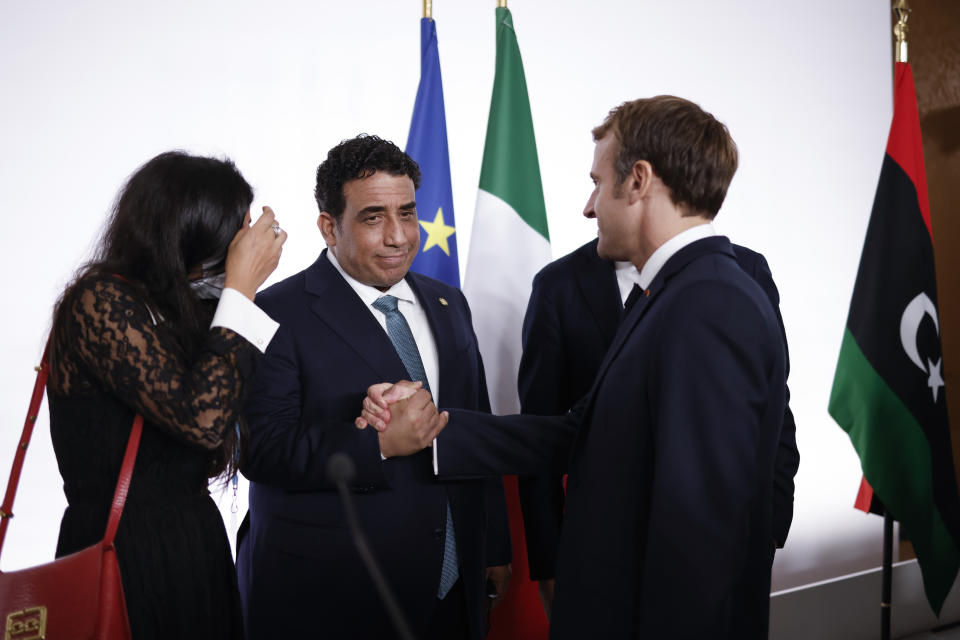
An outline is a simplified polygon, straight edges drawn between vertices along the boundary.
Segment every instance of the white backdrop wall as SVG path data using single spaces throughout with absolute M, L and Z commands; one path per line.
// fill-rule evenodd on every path
M 0 473 L 7 473 L 55 298 L 93 245 L 120 184 L 140 163 L 169 148 L 232 157 L 256 190 L 255 210 L 269 203 L 290 235 L 274 281 L 308 266 L 322 247 L 312 195 L 314 170 L 332 145 L 359 132 L 377 133 L 404 146 L 419 74 L 419 0 L 349 2 L 174 0 L 163 2 L 0 1 L 0 257 L 6 300 L 0 335 Z M 554 258 L 565 254 L 596 235 L 595 223 L 579 215 L 591 188 L 588 177 L 593 145 L 589 132 L 612 106 L 631 98 L 667 93 L 689 97 L 727 123 L 740 148 L 741 165 L 716 223 L 731 239 L 766 254 L 781 292 L 781 306 L 791 347 L 791 390 L 802 462 L 797 478 L 796 515 L 787 548 L 776 555 L 774 589 L 784 589 L 876 566 L 880 557 L 881 520 L 851 509 L 861 472 L 851 444 L 826 413 L 831 380 L 891 115 L 891 38 L 888 0 L 844 0 L 815 12 L 800 4 L 765 0 L 616 1 L 512 0 L 511 5 L 524 59 L 538 144 Z M 465 268 L 493 74 L 494 0 L 436 0 L 435 7 L 444 79 L 461 270 Z M 11 569 L 51 559 L 64 500 L 44 414 L 31 447 L 1 567 Z

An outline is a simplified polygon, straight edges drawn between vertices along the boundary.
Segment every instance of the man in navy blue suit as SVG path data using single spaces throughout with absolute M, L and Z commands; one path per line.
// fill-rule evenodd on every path
M 631 304 L 631 293 L 636 287 L 639 271 L 629 262 L 613 262 L 600 258 L 597 252 L 597 238 L 543 268 L 535 278 L 523 325 L 523 352 L 520 362 L 518 385 L 521 413 L 538 415 L 557 415 L 567 412 L 589 391 L 605 353 L 612 341 L 625 307 Z M 519 477 L 519 490 L 531 580 L 538 580 L 541 598 L 548 618 L 554 590 L 554 573 L 563 515 L 564 493 L 561 475 L 539 475 Z M 774 472 L 772 548 L 784 546 L 793 514 L 794 479 L 799 463 L 793 413 L 786 406 Z M 762 255 L 745 247 L 733 244 L 737 264 L 761 286 L 779 315 L 779 294 L 766 261 Z
M 584 214 L 598 219 L 600 258 L 636 265 L 641 295 L 620 324 L 587 396 L 567 416 L 492 416 L 464 410 L 449 410 L 449 423 L 437 439 L 439 476 L 465 478 L 508 473 L 531 474 L 551 469 L 568 469 L 567 501 L 557 565 L 550 638 L 765 638 L 768 619 L 773 468 L 785 409 L 786 361 L 778 317 L 763 289 L 738 266 L 730 240 L 715 234 L 711 222 L 721 205 L 737 165 L 737 150 L 725 126 L 690 101 L 668 96 L 631 101 L 615 108 L 593 133 L 596 144 L 591 176 L 595 185 Z M 374 384 L 364 404 L 363 420 L 389 432 L 394 416 L 382 406 L 407 391 Z
M 459 290 L 408 270 L 420 246 L 415 194 L 421 176 L 415 162 L 393 144 L 373 136 L 362 136 L 337 144 L 317 170 L 318 225 L 328 247 L 310 267 L 258 294 L 257 303 L 281 325 L 261 365 L 245 414 L 251 437 L 243 472 L 251 480 L 249 526 L 238 549 L 238 574 L 248 637 L 253 640 L 287 637 L 362 638 L 396 636 L 351 540 L 340 498 L 326 474 L 327 459 L 336 452 L 348 453 L 357 468 L 352 488 L 360 524 L 417 638 L 481 640 L 485 636 L 486 577 L 503 582 L 510 551 L 502 484 L 497 480 L 444 483 L 435 478 L 431 432 L 404 430 L 404 424 L 438 425 L 441 419 L 422 415 L 432 394 L 439 406 L 490 411 L 483 370 L 467 302 Z M 394 411 L 398 429 L 383 433 L 357 431 L 352 420 L 369 384 L 389 378 L 417 379 L 425 388 Z

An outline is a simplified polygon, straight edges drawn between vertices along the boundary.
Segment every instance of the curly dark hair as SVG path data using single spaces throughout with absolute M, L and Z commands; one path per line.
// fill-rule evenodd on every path
M 343 187 L 346 182 L 371 176 L 379 170 L 395 176 L 407 176 L 413 181 L 415 189 L 419 188 L 421 176 L 419 167 L 415 161 L 392 142 L 374 135 L 360 134 L 352 139 L 343 140 L 329 151 L 327 157 L 319 166 L 316 173 L 315 196 L 320 212 L 328 212 L 340 224 L 345 207 Z
M 619 153 L 613 164 L 621 186 L 637 161 L 647 160 L 670 191 L 672 203 L 685 209 L 684 215 L 705 215 L 711 219 L 715 217 L 723 201 L 738 164 L 738 150 L 726 126 L 691 101 L 667 95 L 626 102 L 611 110 L 604 122 L 592 131 L 594 140 L 598 141 L 612 131 L 619 143 Z

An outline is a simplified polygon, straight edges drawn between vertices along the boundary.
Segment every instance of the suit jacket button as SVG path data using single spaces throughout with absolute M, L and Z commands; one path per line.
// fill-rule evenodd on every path
M 440 528 L 438 528 L 434 530 L 434 539 L 439 540 L 442 538 L 443 532 Z

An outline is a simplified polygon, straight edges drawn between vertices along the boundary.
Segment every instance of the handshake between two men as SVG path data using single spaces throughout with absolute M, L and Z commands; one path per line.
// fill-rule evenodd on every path
M 598 221 L 596 256 L 608 276 L 614 261 L 630 262 L 635 269 L 636 303 L 614 299 L 611 340 L 596 352 L 590 390 L 566 411 L 497 416 L 444 401 L 451 413 L 438 411 L 427 390 L 412 382 L 370 385 L 356 427 L 374 426 L 384 458 L 420 453 L 445 428 L 442 466 L 434 450 L 434 471 L 439 481 L 453 483 L 502 475 L 569 474 L 555 563 L 556 592 L 551 605 L 551 640 L 648 637 L 759 639 L 767 637 L 773 540 L 784 541 L 773 533 L 775 492 L 788 485 L 787 505 L 792 505 L 792 480 L 798 460 L 786 385 L 788 367 L 784 332 L 776 306 L 779 297 L 762 255 L 753 257 L 758 269 L 744 270 L 731 240 L 716 233 L 713 223 L 737 166 L 738 151 L 725 126 L 692 102 L 670 95 L 620 104 L 593 133 L 596 144 L 590 176 L 594 186 L 583 214 Z M 561 282 L 567 292 L 578 287 L 582 277 L 576 273 Z M 774 468 L 786 471 L 775 479 Z
M 396 383 L 381 383 L 370 386 L 364 399 L 361 415 L 354 422 L 360 430 L 372 425 L 378 432 L 381 454 L 386 458 L 411 455 L 429 446 L 446 425 L 449 419 L 449 413 L 445 411 L 439 413 L 429 391 L 422 388 L 422 383 L 403 380 Z

